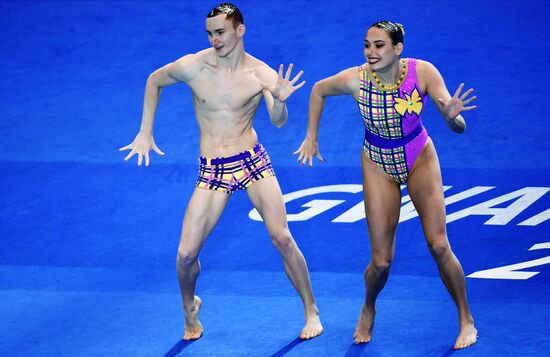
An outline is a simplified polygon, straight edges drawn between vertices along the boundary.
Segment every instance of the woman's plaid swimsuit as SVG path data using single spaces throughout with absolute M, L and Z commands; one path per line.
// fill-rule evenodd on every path
M 427 142 L 428 135 L 421 121 L 421 113 L 427 97 L 419 90 L 416 73 L 416 59 L 409 59 L 404 62 L 407 67 L 407 72 L 402 84 L 397 89 L 386 91 L 377 89 L 370 80 L 365 65 L 359 67 L 360 93 L 357 101 L 365 128 L 365 137 L 363 149 L 370 159 L 381 168 L 395 181 L 399 183 L 405 183 L 417 157 Z

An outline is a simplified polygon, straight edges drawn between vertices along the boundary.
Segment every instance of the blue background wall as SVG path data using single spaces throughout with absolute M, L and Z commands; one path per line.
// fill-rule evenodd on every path
M 288 213 L 299 213 L 310 199 L 340 199 L 346 202 L 309 220 L 289 224 L 307 259 L 326 330 L 322 337 L 304 344 L 294 340 L 303 322 L 300 301 L 283 274 L 280 258 L 270 243 L 262 223 L 247 218 L 252 207 L 245 194 L 235 194 L 201 255 L 203 269 L 198 292 L 206 302 L 202 318 L 206 330 L 204 338 L 190 345 L 179 341 L 183 327 L 174 263 L 183 214 L 195 181 L 199 139 L 189 90 L 181 84 L 164 90 L 156 118 L 155 138 L 165 157 L 152 156 L 152 165 L 145 169 L 124 161 L 117 149 L 131 142 L 139 127 L 145 79 L 151 71 L 183 55 L 208 47 L 203 20 L 215 1 L 0 1 L 0 94 L 1 101 L 0 135 L 0 354 L 5 355 L 212 355 L 447 355 L 457 332 L 454 307 L 438 277 L 437 270 L 426 248 L 418 219 L 404 221 L 399 227 L 396 259 L 389 284 L 381 296 L 375 338 L 369 346 L 353 347 L 351 338 L 363 297 L 362 272 L 370 257 L 365 221 L 338 224 L 330 221 L 362 201 L 361 194 L 325 193 L 288 202 Z M 550 109 L 547 64 L 550 51 L 547 1 L 405 1 L 381 2 L 375 1 L 238 1 L 246 20 L 245 50 L 274 67 L 292 62 L 305 71 L 306 86 L 288 100 L 289 120 L 283 130 L 271 126 L 262 103 L 254 125 L 273 161 L 284 193 L 318 186 L 361 183 L 359 156 L 364 129 L 352 98 L 331 98 L 326 105 L 320 132 L 320 148 L 327 162 L 308 169 L 298 167 L 292 154 L 306 134 L 308 95 L 315 81 L 364 62 L 362 50 L 364 34 L 371 23 L 386 18 L 403 23 L 406 31 L 404 56 L 428 60 L 440 69 L 452 94 L 461 81 L 476 89 L 478 110 L 466 113 L 467 133 L 455 136 L 430 103 L 423 119 L 437 147 L 448 196 L 478 186 L 494 186 L 491 190 L 446 207 L 449 214 L 527 187 L 550 188 L 547 117 Z M 550 348 L 548 264 L 525 270 L 541 272 L 528 280 L 468 279 L 470 301 L 480 332 L 480 343 L 462 355 L 539 355 Z M 547 257 L 544 250 L 528 251 L 533 245 L 550 241 L 548 220 L 531 227 L 519 224 L 549 208 L 550 199 L 545 195 L 523 206 L 508 224 L 486 225 L 490 215 L 469 216 L 448 224 L 450 242 L 467 273 Z M 494 207 L 508 208 L 516 198 Z

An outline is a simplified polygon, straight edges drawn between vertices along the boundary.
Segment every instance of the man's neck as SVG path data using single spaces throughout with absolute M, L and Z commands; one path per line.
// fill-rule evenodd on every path
M 217 57 L 217 62 L 221 70 L 227 73 L 231 73 L 234 72 L 241 67 L 245 58 L 245 54 L 244 47 L 241 43 L 235 47 L 235 49 L 225 57 Z

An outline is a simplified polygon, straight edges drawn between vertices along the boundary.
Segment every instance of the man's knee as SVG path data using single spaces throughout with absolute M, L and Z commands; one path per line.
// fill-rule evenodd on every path
M 178 266 L 186 267 L 194 264 L 198 259 L 198 252 L 196 252 L 186 249 L 180 249 L 182 248 L 178 249 L 177 257 L 176 261 Z
M 295 246 L 293 238 L 288 228 L 284 228 L 276 231 L 270 234 L 272 242 L 275 246 L 280 252 L 288 252 L 292 250 Z

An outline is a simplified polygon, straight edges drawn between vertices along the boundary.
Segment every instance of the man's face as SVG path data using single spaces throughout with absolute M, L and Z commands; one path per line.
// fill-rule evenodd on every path
M 219 57 L 224 57 L 231 53 L 241 39 L 244 32 L 244 25 L 239 25 L 236 30 L 233 26 L 232 21 L 226 19 L 226 14 L 216 16 L 206 19 L 206 31 L 208 35 L 210 43 Z

